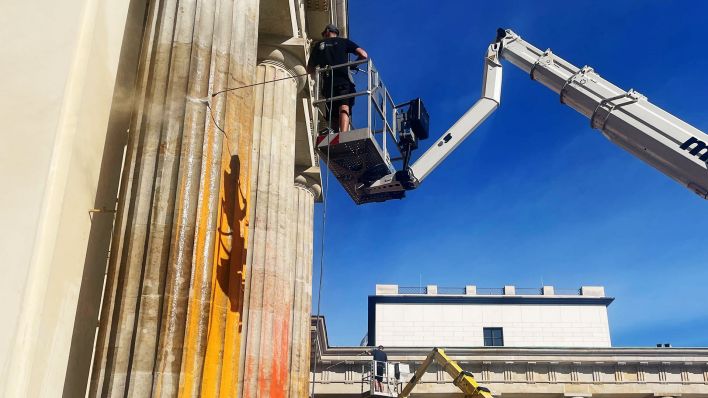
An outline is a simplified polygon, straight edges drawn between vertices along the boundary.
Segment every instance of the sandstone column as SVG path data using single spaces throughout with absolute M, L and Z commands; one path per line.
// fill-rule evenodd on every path
M 206 387 L 222 392 L 222 396 L 233 396 L 236 376 L 221 377 L 222 370 L 233 375 L 237 373 L 239 324 L 241 307 L 232 304 L 244 301 L 241 283 L 228 284 L 231 275 L 241 275 L 243 270 L 247 219 L 245 199 L 239 201 L 239 194 L 247 189 L 253 116 L 253 88 L 226 92 L 212 98 L 211 94 L 228 88 L 253 84 L 255 78 L 259 0 L 155 0 L 150 2 L 140 62 L 138 96 L 133 115 L 104 299 L 89 396 L 148 397 L 198 396 L 204 379 Z M 209 344 L 218 355 L 207 355 Z M 225 278 L 215 278 L 217 266 Z M 221 325 L 208 335 L 211 324 Z M 218 306 L 212 307 L 213 297 L 218 297 Z
M 249 222 L 251 145 L 253 137 L 254 109 L 254 88 L 224 91 L 211 99 L 214 117 L 223 130 L 212 130 L 204 147 L 211 147 L 212 154 L 220 153 L 218 166 L 213 164 L 203 171 L 202 185 L 208 184 L 211 188 L 203 190 L 205 206 L 217 208 L 216 218 L 209 212 L 200 213 L 195 251 L 196 266 L 202 267 L 211 261 L 211 291 L 206 346 L 203 346 L 202 335 L 197 334 L 200 352 L 205 349 L 201 376 L 196 369 L 184 373 L 193 373 L 193 382 L 185 381 L 185 395 L 194 394 L 200 380 L 201 396 L 227 398 L 237 395 L 244 294 L 245 265 Z M 259 0 L 223 0 L 218 20 L 231 20 L 229 46 L 219 44 L 220 29 L 217 25 L 215 61 L 212 69 L 215 76 L 215 92 L 231 88 L 249 86 L 256 82 L 256 73 L 259 9 Z M 202 297 L 206 286 L 202 282 L 202 289 L 192 289 Z M 196 368 L 201 353 L 190 361 Z M 232 7 L 230 15 L 224 15 L 223 8 Z M 203 327 L 203 317 L 197 317 L 199 328 Z M 213 204 L 215 188 L 218 190 L 217 202 Z M 226 81 L 225 87 L 221 87 L 223 77 Z M 218 184 L 218 189 L 213 187 L 214 182 Z
M 312 292 L 313 244 L 313 229 L 314 201 L 320 197 L 321 187 L 312 179 L 300 174 L 295 179 L 294 227 L 295 247 L 294 253 L 295 261 L 295 267 L 293 275 L 293 292 L 292 335 L 290 353 L 290 383 L 289 396 L 293 398 L 307 397 L 309 393 L 310 327 Z
M 292 305 L 292 294 L 288 294 L 294 264 L 292 230 L 292 217 L 297 93 L 304 85 L 304 80 L 287 79 L 257 86 L 255 97 L 256 103 L 251 171 L 252 175 L 251 194 L 252 215 L 249 230 L 248 276 L 247 280 L 244 327 L 245 337 L 242 343 L 244 365 L 239 373 L 242 397 L 285 397 L 289 386 L 288 379 L 290 328 Z M 304 68 L 295 57 L 278 48 L 261 46 L 258 53 L 262 60 L 257 69 L 257 82 L 266 82 L 306 73 Z
M 175 77 L 185 81 L 178 86 L 187 94 L 173 101 L 180 103 L 183 116 L 168 119 L 168 129 L 173 124 L 178 124 L 181 141 L 178 164 L 178 173 L 174 194 L 174 209 L 168 259 L 159 318 L 159 336 L 152 374 L 152 398 L 176 396 L 179 386 L 185 336 L 187 313 L 202 313 L 201 308 L 190 308 L 190 304 L 200 307 L 198 302 L 189 302 L 190 285 L 196 283 L 201 287 L 202 277 L 193 273 L 204 268 L 193 268 L 193 259 L 197 216 L 200 192 L 200 179 L 208 108 L 199 100 L 208 96 L 211 81 L 210 68 L 216 4 L 214 0 L 181 0 L 177 18 L 178 26 L 186 25 L 183 33 L 180 28 L 173 39 L 173 56 L 187 72 L 182 76 L 178 71 Z M 181 18 L 187 19 L 188 23 L 179 23 Z M 184 52 L 184 58 L 179 56 Z
M 173 138 L 162 136 L 163 116 L 166 112 L 166 100 L 170 79 L 170 70 L 172 38 L 176 29 L 175 17 L 177 6 L 177 0 L 153 1 L 148 16 L 149 27 L 143 40 L 140 68 L 140 83 L 144 88 L 144 98 L 136 103 L 136 110 L 131 122 L 129 143 L 120 198 L 119 209 L 112 247 L 99 331 L 90 392 L 90 396 L 123 396 L 128 386 L 127 376 L 132 358 L 133 333 L 138 317 L 139 297 L 142 284 L 143 289 L 158 288 L 148 283 L 146 287 L 143 283 L 144 263 L 148 241 L 160 241 L 165 230 L 169 231 L 163 220 L 172 220 L 169 211 L 155 211 L 155 204 L 160 203 L 157 210 L 167 210 L 169 203 L 153 201 L 153 192 L 165 192 L 170 182 L 157 177 L 172 166 L 170 152 L 175 151 L 175 143 Z M 161 252 L 155 248 L 153 254 Z

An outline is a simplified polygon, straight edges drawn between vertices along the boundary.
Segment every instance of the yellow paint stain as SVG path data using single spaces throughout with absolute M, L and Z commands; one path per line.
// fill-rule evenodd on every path
M 240 349 L 242 334 L 242 317 L 246 268 L 246 259 L 248 243 L 248 218 L 250 206 L 251 169 L 250 171 L 251 158 L 253 114 L 248 112 L 248 120 L 243 120 L 243 113 L 236 112 L 236 117 L 241 116 L 240 125 L 249 127 L 239 134 L 237 148 L 239 163 L 236 200 L 234 202 L 234 212 L 237 216 L 238 224 L 237 233 L 235 233 L 232 242 L 231 268 L 229 272 L 229 289 L 228 293 L 231 304 L 226 319 L 226 330 L 224 350 L 224 363 L 222 369 L 220 397 L 236 397 L 238 389 L 238 379 L 240 356 Z M 253 105 L 252 95 L 249 91 L 248 98 Z
M 218 220 L 212 272 L 211 304 L 209 310 L 209 322 L 206 351 L 201 378 L 201 396 L 218 397 L 235 397 L 237 392 L 242 328 L 241 324 L 244 298 L 245 268 L 248 237 L 248 222 L 250 187 L 250 162 L 253 118 L 251 94 L 242 92 L 237 95 L 228 95 L 226 117 L 224 129 L 231 135 L 224 142 L 221 161 L 221 179 L 219 197 Z
M 199 196 L 198 220 L 201 220 L 198 224 L 194 244 L 195 262 L 192 268 L 192 279 L 193 283 L 189 300 L 182 363 L 182 373 L 178 397 L 191 397 L 197 395 L 202 381 L 202 366 L 204 358 L 204 334 L 208 334 L 205 323 L 210 316 L 210 308 L 207 308 L 200 293 L 207 288 L 207 284 L 212 282 L 213 278 L 207 278 L 205 270 L 211 259 L 205 256 L 208 236 L 210 232 L 208 222 L 209 214 L 212 210 L 209 205 L 211 195 L 216 194 L 210 190 L 210 184 L 207 182 L 202 184 Z M 215 136 L 218 132 L 210 122 L 205 133 L 206 148 L 211 148 L 214 144 Z M 205 161 L 202 176 L 210 176 L 213 169 L 211 151 L 205 151 L 204 155 Z M 211 296 L 207 299 L 211 302 Z

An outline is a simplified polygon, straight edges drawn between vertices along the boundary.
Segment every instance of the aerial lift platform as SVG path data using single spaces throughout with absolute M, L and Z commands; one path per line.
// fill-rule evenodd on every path
M 395 175 L 397 169 L 406 169 L 412 152 L 417 146 L 418 139 L 428 138 L 428 115 L 421 100 L 417 99 L 400 104 L 395 104 L 378 71 L 371 60 L 367 59 L 330 67 L 317 69 L 315 82 L 318 134 L 315 141 L 317 152 L 353 200 L 358 204 L 404 198 L 405 190 L 396 190 L 373 192 L 368 189 L 372 184 L 389 175 Z M 362 89 L 354 93 L 330 97 L 323 95 L 321 87 L 325 86 L 326 74 L 333 76 L 336 69 L 355 70 L 355 77 L 362 77 L 363 82 L 357 82 Z M 366 105 L 356 105 L 353 111 L 360 111 L 352 119 L 356 122 L 364 121 L 363 126 L 352 126 L 351 130 L 343 132 L 336 131 L 338 124 L 335 117 L 337 102 L 356 98 L 359 103 L 366 101 Z M 391 157 L 390 152 L 395 153 L 395 157 Z
M 317 70 L 317 103 L 320 108 L 318 123 L 321 132 L 316 138 L 317 152 L 354 201 L 358 204 L 404 198 L 406 191 L 414 189 L 488 117 L 498 108 L 501 100 L 502 59 L 528 73 L 530 77 L 558 94 L 561 102 L 589 118 L 591 127 L 599 130 L 609 140 L 675 180 L 703 198 L 708 198 L 708 135 L 651 103 L 645 96 L 632 89 L 626 91 L 605 80 L 589 66 L 578 68 L 548 50 L 542 51 L 524 40 L 511 30 L 499 29 L 495 40 L 488 48 L 484 60 L 484 72 L 481 98 L 411 165 L 411 154 L 428 135 L 428 115 L 419 99 L 395 105 L 372 62 L 365 60 L 333 67 L 366 68 L 366 89 L 344 96 L 328 98 L 320 94 L 321 74 L 327 70 Z M 366 119 L 352 117 L 356 121 L 366 120 L 365 125 L 350 131 L 340 132 L 320 128 L 327 127 L 326 106 L 334 101 L 354 97 L 367 98 Z

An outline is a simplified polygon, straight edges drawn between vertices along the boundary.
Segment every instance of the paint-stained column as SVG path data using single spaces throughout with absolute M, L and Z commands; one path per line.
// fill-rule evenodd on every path
M 115 229 L 102 310 L 89 396 L 123 396 L 128 389 L 131 364 L 136 364 L 136 356 L 150 358 L 155 352 L 135 350 L 134 343 L 136 324 L 139 320 L 141 306 L 148 312 L 149 302 L 141 302 L 140 295 L 153 290 L 158 292 L 160 282 L 144 281 L 159 272 L 161 257 L 167 253 L 159 249 L 160 243 L 168 239 L 172 215 L 168 209 L 173 202 L 164 200 L 174 180 L 164 176 L 174 169 L 173 155 L 176 150 L 178 137 L 164 133 L 163 126 L 166 114 L 174 114 L 178 105 L 165 99 L 174 91 L 174 75 L 179 67 L 171 69 L 173 36 L 180 27 L 176 20 L 177 0 L 153 1 L 150 6 L 147 21 L 149 25 L 144 38 L 140 66 L 140 84 L 145 96 L 137 102 L 130 128 L 130 135 L 119 205 L 119 212 Z M 142 368 L 139 364 L 132 375 L 139 376 Z M 155 261 L 155 266 L 146 266 L 145 261 Z
M 204 160 L 203 151 L 208 110 L 202 101 L 208 97 L 211 82 L 210 69 L 216 5 L 216 0 L 181 0 L 178 21 L 182 18 L 191 19 L 189 32 L 174 37 L 173 54 L 184 50 L 188 57 L 180 60 L 180 65 L 187 64 L 184 89 L 187 95 L 181 98 L 183 105 L 183 116 L 179 122 L 181 133 L 181 145 L 179 153 L 179 168 L 175 194 L 175 201 L 168 261 L 159 323 L 159 335 L 152 379 L 152 398 L 176 396 L 179 386 L 183 352 L 185 342 L 185 332 L 188 312 L 197 316 L 208 313 L 197 300 L 189 302 L 190 285 L 195 284 L 197 289 L 202 289 L 204 267 L 193 267 L 193 259 L 198 208 L 205 203 L 199 201 L 201 168 Z
M 305 80 L 292 78 L 261 85 L 256 88 L 253 146 L 251 164 L 251 200 L 252 212 L 249 234 L 248 278 L 247 278 L 244 328 L 245 336 L 242 346 L 244 364 L 239 376 L 242 397 L 287 397 L 289 385 L 289 349 L 291 329 L 292 299 L 291 282 L 295 264 L 293 230 L 293 190 L 297 96 Z M 305 69 L 294 56 L 280 49 L 271 47 L 260 47 L 259 52 L 260 63 L 257 69 L 257 82 L 268 82 L 305 73 Z
M 202 396 L 235 396 L 240 344 L 240 305 L 243 301 L 243 278 L 248 221 L 247 217 L 253 114 L 253 89 L 226 90 L 233 87 L 250 86 L 255 80 L 256 72 L 259 0 L 155 0 L 150 2 L 141 52 L 138 93 L 133 115 L 104 299 L 89 397 L 196 397 L 206 387 Z
M 195 250 L 195 266 L 201 270 L 193 275 L 195 280 L 189 299 L 200 304 L 194 308 L 208 309 L 208 320 L 203 311 L 190 313 L 187 327 L 180 392 L 180 397 L 198 396 L 227 398 L 236 396 L 242 327 L 243 291 L 247 242 L 250 177 L 250 162 L 254 115 L 254 90 L 251 86 L 256 80 L 258 21 L 259 0 L 231 0 L 221 2 L 215 34 L 215 59 L 212 66 L 215 82 L 211 103 L 214 118 L 221 129 L 212 125 L 205 141 L 205 150 L 212 153 L 212 157 L 205 157 L 202 173 L 202 193 Z M 221 40 L 229 32 L 230 44 L 226 47 Z M 221 21 L 233 21 L 229 30 Z M 206 298 L 210 307 L 204 308 L 206 292 L 212 293 Z
M 307 397 L 309 392 L 310 328 L 311 311 L 313 256 L 313 225 L 314 203 L 321 195 L 321 186 L 313 179 L 301 174 L 295 178 L 294 196 L 294 232 L 295 246 L 294 250 L 295 266 L 293 276 L 293 306 L 291 332 L 292 336 L 290 350 L 290 381 L 289 396 L 292 398 Z

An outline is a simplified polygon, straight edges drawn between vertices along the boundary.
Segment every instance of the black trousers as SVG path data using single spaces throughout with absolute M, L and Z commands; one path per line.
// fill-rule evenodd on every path
M 384 370 L 384 363 L 377 363 L 376 366 L 376 374 L 375 379 L 380 382 L 384 381 L 383 380 Z
M 341 99 L 326 103 L 326 109 L 325 120 L 330 121 L 331 127 L 334 131 L 339 131 L 339 122 L 340 118 L 339 109 L 341 105 L 348 105 L 350 109 L 349 112 L 351 118 L 351 113 L 355 100 L 354 96 L 349 98 Z M 330 98 L 355 93 L 356 91 L 355 85 L 349 82 L 338 84 L 335 82 L 334 86 L 325 81 L 322 90 L 322 98 Z

